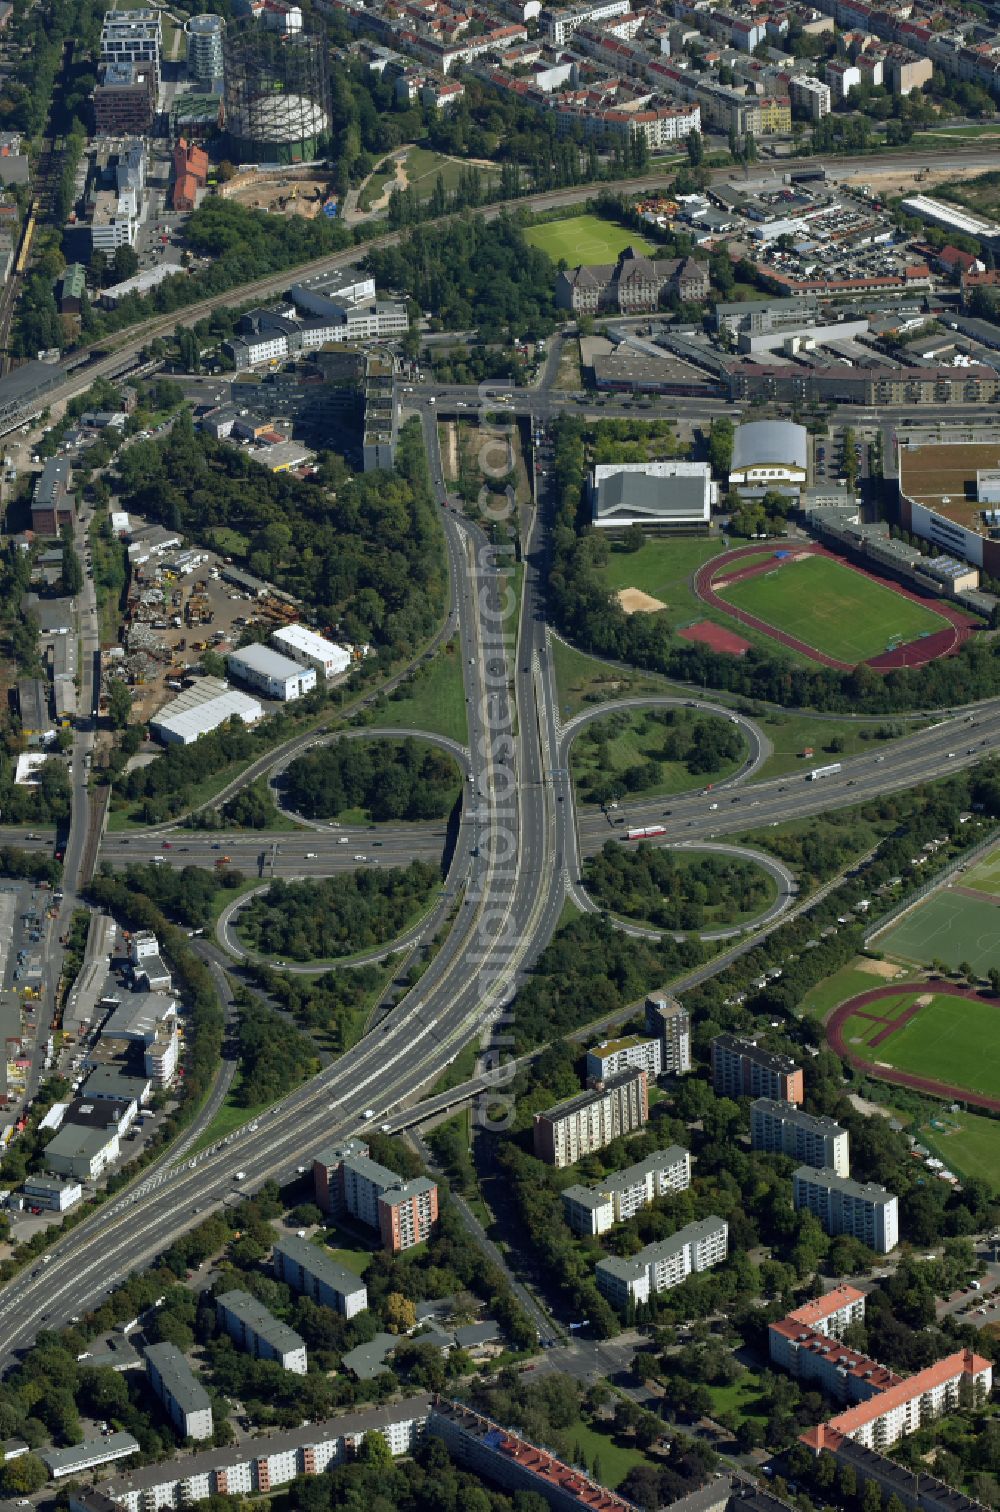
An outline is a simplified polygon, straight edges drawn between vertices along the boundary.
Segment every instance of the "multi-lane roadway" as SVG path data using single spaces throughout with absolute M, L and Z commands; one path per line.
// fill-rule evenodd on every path
M 576 812 L 569 775 L 569 745 L 583 722 L 560 726 L 553 662 L 548 650 L 544 596 L 549 541 L 537 515 L 526 543 L 519 610 L 511 586 L 512 553 L 493 545 L 481 527 L 443 507 L 441 514 L 448 549 L 452 602 L 439 641 L 458 633 L 468 712 L 468 744 L 460 754 L 467 778 L 445 903 L 433 922 L 442 940 L 416 986 L 354 1049 L 219 1146 L 194 1155 L 173 1153 L 51 1249 L 47 1261 L 0 1290 L 0 1364 L 6 1363 L 46 1324 L 61 1322 L 93 1305 L 130 1271 L 144 1265 L 210 1208 L 272 1176 L 286 1178 L 329 1138 L 385 1122 L 435 1080 L 469 1040 L 491 1037 L 502 1048 L 503 1020 L 523 973 L 555 931 L 565 897 L 579 888 L 580 859 L 630 827 L 663 822 L 669 843 L 702 842 L 869 799 L 969 765 L 1000 741 L 1000 699 L 941 720 L 928 729 L 841 763 L 841 771 L 812 783 L 803 774 L 760 782 L 769 746 L 755 722 L 724 710 L 742 724 L 751 750 L 745 770 L 714 791 L 630 804 L 616 813 Z M 262 855 L 262 875 L 327 875 L 364 854 L 374 866 L 442 852 L 444 826 L 341 830 L 319 825 L 262 839 L 227 836 L 224 850 L 240 868 L 251 873 Z M 104 838 L 101 855 L 115 864 L 161 856 L 164 864 L 215 864 L 220 842 L 199 832 L 167 827 Z M 432 487 L 441 505 L 449 503 L 431 395 L 427 390 L 406 396 L 423 423 Z M 319 738 L 314 731 L 280 753 L 263 757 L 239 782 L 266 774 Z M 551 413 L 551 390 L 517 395 L 509 408 L 528 410 L 539 424 Z M 78 872 L 85 850 L 76 815 L 86 812 L 86 795 L 76 791 L 69 860 Z M 84 786 L 87 740 L 74 753 L 75 787 Z M 491 1095 L 484 1116 L 503 1121 L 502 1086 Z

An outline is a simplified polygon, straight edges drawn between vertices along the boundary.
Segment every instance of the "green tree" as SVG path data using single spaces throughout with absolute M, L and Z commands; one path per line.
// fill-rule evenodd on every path
M 124 281 L 135 276 L 139 270 L 139 258 L 133 247 L 127 244 L 123 244 L 116 249 L 112 264 L 112 269 L 116 281 Z
M 63 533 L 61 573 L 63 589 L 68 596 L 75 596 L 83 586 L 84 578 L 82 565 L 74 547 L 71 528 L 66 526 Z
M 382 1433 L 376 1430 L 369 1430 L 365 1435 L 358 1458 L 364 1463 L 388 1469 L 392 1464 L 393 1456 L 387 1441 Z
M 34 1494 L 46 1483 L 48 1476 L 46 1469 L 40 1458 L 30 1453 L 6 1462 L 2 1474 L 3 1488 L 5 1493 L 9 1495 L 29 1496 Z
M 132 701 L 131 692 L 127 684 L 124 680 L 116 678 L 110 683 L 108 695 L 108 709 L 109 719 L 113 729 L 124 730 L 129 721 Z

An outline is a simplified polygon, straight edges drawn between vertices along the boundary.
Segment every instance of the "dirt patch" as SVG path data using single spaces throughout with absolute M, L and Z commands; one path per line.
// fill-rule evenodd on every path
M 889 961 L 865 960 L 858 963 L 856 969 L 865 974 L 887 979 L 893 979 L 904 971 L 902 967 Z
M 617 594 L 617 599 L 620 606 L 626 614 L 643 613 L 651 613 L 668 608 L 664 602 L 634 587 L 620 590 Z

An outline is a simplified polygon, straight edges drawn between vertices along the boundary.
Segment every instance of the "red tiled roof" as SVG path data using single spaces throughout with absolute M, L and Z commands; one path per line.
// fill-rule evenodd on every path
M 991 1369 L 990 1361 L 967 1350 L 951 1355 L 907 1378 L 866 1402 L 854 1406 L 832 1419 L 828 1426 L 847 1436 L 896 1408 L 906 1405 L 925 1393 L 961 1375 L 974 1376 Z
M 843 1283 L 821 1297 L 811 1300 L 788 1314 L 786 1319 L 811 1327 L 816 1327 L 818 1323 L 842 1308 L 863 1299 L 865 1294 L 856 1288 Z

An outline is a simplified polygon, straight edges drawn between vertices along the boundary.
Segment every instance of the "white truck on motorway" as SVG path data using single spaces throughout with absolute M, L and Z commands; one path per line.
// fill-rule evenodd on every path
M 814 781 L 839 773 L 842 769 L 842 764 L 838 762 L 814 768 L 807 775 L 807 780 Z

